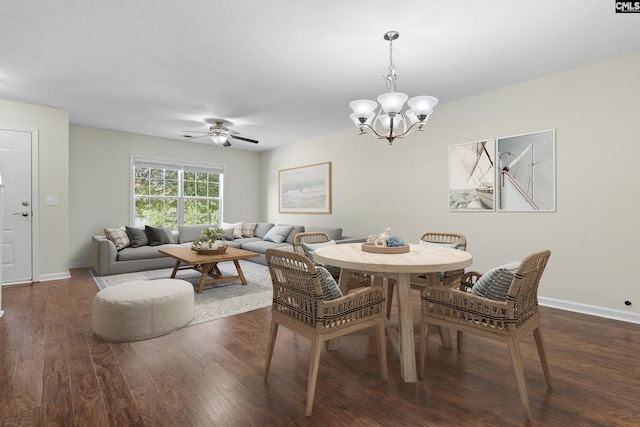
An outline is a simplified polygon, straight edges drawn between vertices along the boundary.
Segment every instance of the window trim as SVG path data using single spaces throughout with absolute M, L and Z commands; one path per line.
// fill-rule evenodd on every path
M 209 173 L 216 173 L 220 175 L 219 184 L 219 217 L 220 225 L 223 221 L 224 185 L 225 164 L 211 164 L 183 161 L 177 161 L 159 157 L 151 157 L 131 154 L 130 159 L 129 174 L 130 180 L 129 215 L 129 224 L 134 227 L 135 221 L 135 166 L 142 166 L 180 169 L 184 174 L 184 171 L 192 172 L 197 171 Z M 184 200 L 183 187 L 183 174 L 180 179 L 180 193 L 178 197 Z M 179 213 L 178 225 L 181 225 L 182 213 Z

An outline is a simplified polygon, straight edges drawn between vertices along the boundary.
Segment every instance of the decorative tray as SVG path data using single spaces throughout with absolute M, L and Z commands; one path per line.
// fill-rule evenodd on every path
M 223 245 L 225 246 L 221 246 L 216 249 L 200 249 L 190 248 L 193 250 L 202 255 L 215 255 L 222 254 L 226 252 L 228 245 Z
M 410 246 L 408 245 L 393 247 L 379 246 L 375 246 L 375 244 L 371 242 L 362 243 L 362 251 L 373 253 L 388 254 L 397 254 L 406 253 L 410 252 Z

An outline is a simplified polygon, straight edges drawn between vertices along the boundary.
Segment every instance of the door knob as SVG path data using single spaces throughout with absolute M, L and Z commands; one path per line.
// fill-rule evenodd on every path
M 29 212 L 28 211 L 25 211 L 21 212 L 17 212 L 13 214 L 16 215 L 20 215 L 24 217 L 25 217 L 29 216 Z

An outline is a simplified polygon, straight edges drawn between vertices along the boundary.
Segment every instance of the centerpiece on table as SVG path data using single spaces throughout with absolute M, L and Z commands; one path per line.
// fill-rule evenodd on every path
M 410 246 L 406 244 L 403 240 L 398 237 L 390 235 L 391 228 L 387 228 L 386 230 L 378 235 L 369 235 L 365 243 L 362 243 L 362 251 L 373 253 L 394 254 L 406 253 L 410 251 Z
M 195 238 L 192 244 L 191 249 L 196 251 L 200 254 L 212 255 L 225 253 L 227 249 L 227 245 L 224 244 L 223 238 L 224 232 L 222 228 L 217 227 L 215 228 L 208 228 L 203 231 L 201 235 Z

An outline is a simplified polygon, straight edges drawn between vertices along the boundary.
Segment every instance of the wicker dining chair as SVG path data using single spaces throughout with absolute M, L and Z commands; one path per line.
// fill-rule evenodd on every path
M 325 243 L 330 242 L 331 238 L 327 233 L 318 231 L 319 232 L 302 232 L 295 235 L 293 239 L 293 245 L 294 251 L 302 255 L 308 256 L 315 264 L 324 266 L 316 260 L 312 253 L 304 250 L 303 243 L 312 246 Z M 372 281 L 372 276 L 351 271 L 346 291 L 357 288 L 371 285 Z M 325 266 L 332 275 L 337 282 L 341 273 L 341 268 L 330 266 Z
M 459 250 L 466 251 L 467 241 L 465 236 L 458 233 L 436 232 L 427 232 L 422 235 L 420 240 L 427 243 L 436 244 L 440 244 L 454 248 Z M 448 271 L 441 275 L 441 280 L 440 284 L 449 287 L 459 287 L 465 270 Z M 410 280 L 411 288 L 419 290 L 423 289 L 428 283 L 426 276 L 423 274 L 412 274 Z M 392 305 L 395 280 L 389 280 L 387 287 L 387 310 L 386 317 L 390 319 L 390 314 Z
M 473 294 L 460 289 L 448 288 L 438 285 L 428 285 L 421 291 L 422 311 L 422 320 L 420 329 L 419 374 L 423 378 L 428 334 L 428 326 L 432 324 L 485 337 L 507 343 L 514 370 L 524 414 L 528 421 L 531 417 L 523 366 L 519 345 L 520 341 L 532 331 L 547 385 L 551 389 L 551 377 L 545 354 L 540 326 L 540 316 L 537 297 L 539 282 L 550 256 L 550 250 L 545 250 L 528 256 L 521 261 L 512 279 L 505 301 L 498 301 Z M 473 282 L 482 275 L 471 271 L 465 276 L 474 276 Z
M 272 281 L 273 291 L 272 315 L 266 357 L 264 381 L 268 378 L 278 327 L 281 325 L 311 340 L 305 416 L 311 416 L 313 404 L 322 345 L 326 341 L 368 328 L 375 328 L 379 355 L 380 371 L 383 380 L 387 381 L 387 363 L 385 333 L 385 299 L 383 289 L 378 286 L 370 286 L 331 300 L 323 300 L 323 291 L 318 268 L 305 256 L 294 252 L 275 249 L 268 249 L 265 254 Z M 337 285 L 327 273 L 327 277 L 337 289 Z

